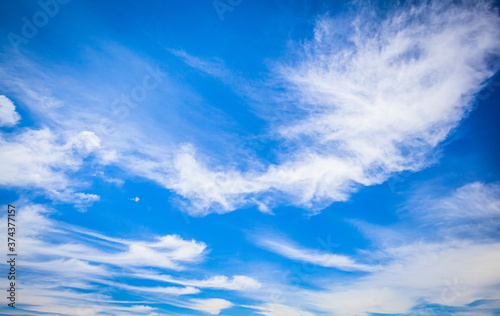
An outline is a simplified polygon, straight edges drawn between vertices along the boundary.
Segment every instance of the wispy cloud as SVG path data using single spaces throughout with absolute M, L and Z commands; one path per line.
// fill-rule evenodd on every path
M 409 199 L 406 208 L 413 216 L 410 226 L 396 225 L 384 227 L 374 225 L 368 228 L 379 233 L 368 232 L 367 236 L 371 237 L 374 246 L 362 252 L 372 262 L 376 263 L 376 269 L 366 270 L 367 274 L 338 279 L 334 283 L 330 277 L 301 278 L 322 289 L 312 290 L 286 284 L 269 285 L 280 293 L 279 299 L 268 301 L 270 306 L 283 304 L 291 307 L 313 312 L 340 315 L 369 315 L 373 313 L 401 314 L 422 313 L 438 313 L 451 306 L 466 313 L 483 312 L 487 314 L 494 310 L 494 306 L 488 307 L 478 303 L 484 300 L 500 301 L 498 290 L 500 286 L 500 271 L 495 267 L 500 257 L 500 242 L 490 233 L 487 239 L 483 235 L 472 232 L 464 234 L 467 229 L 468 213 L 473 223 L 473 230 L 491 232 L 493 224 L 498 229 L 497 217 L 500 211 L 497 206 L 500 199 L 498 192 L 498 184 L 489 184 L 474 182 L 444 194 L 436 192 L 426 194 L 426 199 L 419 199 L 420 192 L 415 192 L 415 196 Z M 322 253 L 290 246 L 286 244 L 264 239 L 264 243 L 272 251 L 292 259 L 324 266 L 329 256 Z M 334 265 L 338 265 L 339 259 L 335 258 Z M 442 222 L 440 218 L 451 219 Z M 417 225 L 423 221 L 426 225 Z M 427 209 L 433 205 L 435 209 Z M 481 217 L 481 221 L 474 220 Z M 344 263 L 347 258 L 342 258 Z
M 89 206 L 94 202 L 99 200 L 99 196 L 92 194 L 87 194 L 79 192 L 75 192 L 82 183 L 74 182 L 69 180 L 69 175 L 82 167 L 85 158 L 97 152 L 100 147 L 100 140 L 94 133 L 87 131 L 76 133 L 56 133 L 47 128 L 42 129 L 26 129 L 7 135 L 0 132 L 0 171 L 4 176 L 0 181 L 0 185 L 7 186 L 41 189 L 47 195 L 57 200 L 76 204 L 81 207 Z
M 500 49 L 499 18 L 488 2 L 467 1 L 459 4 L 447 1 L 420 4 L 397 9 L 379 24 L 361 15 L 353 18 L 346 34 L 336 32 L 337 23 L 346 23 L 328 16 L 318 17 L 313 39 L 304 43 L 296 53 L 296 62 L 277 67 L 279 75 L 287 84 L 289 96 L 296 112 L 305 114 L 280 127 L 281 138 L 294 148 L 281 153 L 281 163 L 268 165 L 267 169 L 247 172 L 228 171 L 221 167 L 214 170 L 196 157 L 193 151 L 178 154 L 176 172 L 170 187 L 183 196 L 194 201 L 194 213 L 220 212 L 229 211 L 249 202 L 256 196 L 281 192 L 289 203 L 316 210 L 334 201 L 345 201 L 358 187 L 381 183 L 393 174 L 404 170 L 417 171 L 436 161 L 433 156 L 437 147 L 469 112 L 475 96 L 497 69 L 489 64 L 490 56 L 498 56 Z M 213 73 L 197 59 L 189 58 L 189 63 Z M 196 175 L 206 180 L 195 182 Z
M 177 284 L 202 288 L 233 290 L 241 291 L 258 289 L 263 285 L 255 279 L 246 276 L 236 275 L 231 278 L 223 275 L 218 275 L 202 280 L 197 280 L 177 279 L 169 275 L 163 275 L 146 271 L 139 271 L 134 274 L 135 277 Z
M 175 73 L 177 60 L 162 50 L 137 52 L 104 38 L 99 42 L 80 42 L 72 47 L 75 59 L 59 52 L 25 56 L 23 52 L 0 54 L 0 85 L 7 95 L 0 95 L 0 188 L 42 196 L 54 203 L 71 203 L 82 209 L 101 199 L 90 186 L 95 175 L 119 185 L 141 176 L 165 189 L 182 211 L 197 217 L 256 205 L 261 212 L 272 214 L 275 207 L 294 204 L 310 215 L 337 201 L 346 201 L 361 187 L 378 185 L 401 171 L 416 172 L 438 161 L 442 144 L 472 110 L 476 95 L 499 69 L 500 18 L 491 1 L 410 1 L 410 4 L 398 4 L 380 18 L 375 8 L 351 5 L 352 11 L 341 16 L 318 15 L 310 38 L 289 42 L 285 58 L 266 62 L 271 66 L 268 73 L 248 78 L 218 57 L 193 56 L 182 49 L 169 51 L 185 64 L 224 83 L 225 88 L 232 89 L 245 115 L 233 118 L 218 103 L 219 93 Z M 500 308 L 500 184 L 474 182 L 439 195 L 432 188 L 415 193 L 399 214 L 404 221 L 383 226 L 351 220 L 367 238 L 366 249 L 349 249 L 350 254 L 310 248 L 299 233 L 289 239 L 268 235 L 256 237 L 252 243 L 279 256 L 280 268 L 297 263 L 322 272 L 302 271 L 298 285 L 277 269 L 261 269 L 275 264 L 246 250 L 262 252 L 254 247 L 241 247 L 240 253 L 223 263 L 217 260 L 227 259 L 214 245 L 235 249 L 239 239 L 223 235 L 233 228 L 229 225 L 204 225 L 219 224 L 211 219 L 197 219 L 195 224 L 178 235 L 162 226 L 159 235 L 116 237 L 55 220 L 54 209 L 20 200 L 17 213 L 19 257 L 22 258 L 18 315 L 160 315 L 171 308 L 179 313 L 238 314 L 240 308 L 252 309 L 257 315 L 370 315 L 375 314 L 418 314 L 421 307 L 444 314 L 447 307 L 464 315 L 492 314 Z M 153 205 L 155 191 L 143 193 L 132 189 L 118 198 L 127 207 Z M 262 127 L 265 131 L 256 137 L 265 140 L 269 154 L 247 153 L 254 150 L 243 139 Z M 256 124 L 248 131 L 237 124 L 255 114 Z M 107 175 L 105 169 L 119 169 L 119 179 Z M 112 191 L 103 202 L 115 208 Z M 231 227 L 206 239 L 218 227 Z M 240 218 L 225 216 L 226 223 L 236 223 Z M 263 216 L 281 226 L 280 217 Z M 114 216 L 128 213 L 108 209 Z M 0 234 L 6 235 L 5 225 L 0 226 Z M 241 260 L 251 258 L 253 266 Z
M 280 147 L 275 150 L 276 159 L 272 161 L 218 161 L 216 150 L 174 141 L 179 138 L 175 129 L 167 131 L 154 127 L 165 123 L 152 117 L 158 102 L 141 105 L 141 111 L 132 118 L 129 112 L 112 108 L 113 98 L 106 104 L 106 94 L 116 95 L 116 101 L 122 98 L 115 88 L 95 87 L 95 94 L 91 96 L 85 91 L 75 91 L 74 85 L 58 95 L 31 88 L 48 76 L 43 69 L 35 69 L 29 81 L 13 76 L 27 61 L 6 65 L 6 80 L 23 92 L 25 103 L 40 116 L 48 116 L 53 125 L 73 132 L 92 131 L 98 134 L 99 122 L 111 114 L 116 128 L 134 132 L 107 134 L 100 137 L 100 163 L 117 165 L 131 175 L 149 179 L 185 198 L 183 209 L 193 215 L 228 212 L 244 206 L 255 205 L 267 212 L 278 204 L 298 205 L 314 213 L 335 201 L 345 201 L 360 187 L 382 183 L 394 174 L 405 170 L 416 171 L 436 162 L 436 150 L 471 109 L 474 97 L 499 67 L 490 60 L 500 53 L 499 18 L 487 1 L 467 1 L 459 3 L 443 1 L 396 7 L 382 20 L 372 20 L 361 10 L 349 17 L 320 16 L 315 23 L 314 37 L 288 52 L 292 61 L 285 62 L 275 61 L 270 77 L 278 86 L 250 92 L 243 88 L 254 84 L 231 72 L 221 60 L 195 57 L 181 50 L 170 50 L 187 64 L 233 85 L 240 95 L 256 104 L 267 98 L 275 105 L 286 104 L 290 116 L 273 127 Z M 130 74 L 136 74 L 147 67 L 146 61 L 118 45 L 108 45 L 103 49 L 130 59 Z M 177 104 L 189 105 L 189 94 L 166 75 L 162 84 Z M 95 104 L 76 118 L 66 119 L 68 111 L 82 104 Z M 74 105 L 60 99 L 71 92 L 79 96 Z M 62 174 L 49 174 L 54 181 L 68 181 Z M 119 68 L 124 63 L 120 58 L 108 61 Z M 94 87 L 91 78 L 83 78 L 89 87 Z M 44 101 L 38 110 L 34 105 L 38 99 Z M 336 31 L 341 22 L 344 26 L 341 33 Z M 36 138 L 37 131 L 25 136 Z M 15 144 L 24 141 L 20 135 Z
M 268 316 L 313 316 L 314 314 L 309 312 L 281 304 L 265 304 L 261 306 L 248 306 L 256 310 L 258 314 Z
M 216 77 L 220 79 L 225 81 L 229 79 L 234 75 L 230 72 L 227 68 L 222 60 L 215 58 L 208 60 L 193 56 L 182 50 L 178 50 L 168 49 L 171 53 L 180 58 L 188 65 L 201 71 Z
M 487 184 L 480 182 L 473 182 L 456 189 L 454 192 L 445 194 L 439 197 L 434 196 L 428 192 L 420 192 L 415 199 L 410 205 L 419 205 L 410 210 L 410 214 L 420 223 L 426 226 L 434 227 L 438 227 L 441 233 L 458 236 L 461 235 L 485 238 L 497 238 L 496 232 L 500 227 L 500 185 L 497 183 L 491 183 Z
M 376 270 L 376 267 L 358 263 L 348 256 L 336 254 L 317 249 L 310 249 L 297 246 L 290 242 L 275 238 L 269 237 L 267 238 L 260 238 L 256 241 L 258 245 L 268 250 L 293 260 L 309 263 L 323 267 L 334 268 L 347 271 L 372 271 Z
M 500 280 L 500 276 L 493 264 L 498 259 L 499 243 L 478 245 L 470 242 L 447 242 L 440 244 L 414 243 L 401 247 L 384 250 L 392 261 L 381 270 L 365 278 L 343 285 L 331 287 L 331 291 L 302 293 L 315 307 L 322 311 L 345 315 L 377 313 L 387 313 L 391 314 L 406 313 L 420 304 L 436 304 L 448 306 L 465 306 L 481 299 L 499 299 L 496 290 Z M 481 271 L 476 270 L 481 265 Z
M 20 251 L 23 258 L 24 275 L 22 291 L 23 297 L 29 298 L 30 306 L 22 304 L 18 307 L 24 311 L 61 313 L 76 316 L 82 308 L 102 312 L 136 315 L 148 314 L 154 310 L 159 302 L 190 309 L 201 310 L 214 314 L 233 305 L 230 301 L 219 299 L 201 299 L 191 298 L 179 301 L 178 296 L 194 295 L 202 293 L 201 289 L 230 290 L 244 292 L 258 289 L 261 285 L 256 279 L 241 275 L 236 275 L 230 278 L 224 275 L 208 276 L 201 280 L 192 280 L 164 274 L 188 269 L 192 270 L 203 261 L 208 252 L 206 244 L 195 240 L 186 240 L 176 235 L 167 235 L 146 240 L 132 240 L 111 237 L 51 219 L 52 211 L 46 207 L 34 204 L 17 203 L 17 208 L 22 210 L 17 216 L 16 224 L 24 228 L 15 236 L 19 243 L 23 245 Z M 121 289 L 144 299 L 122 302 L 113 298 L 111 289 Z M 6 227 L 0 229 L 6 235 Z M 160 286 L 158 282 L 169 284 Z M 87 294 L 90 289 L 95 294 Z M 147 278 L 150 282 L 144 283 Z

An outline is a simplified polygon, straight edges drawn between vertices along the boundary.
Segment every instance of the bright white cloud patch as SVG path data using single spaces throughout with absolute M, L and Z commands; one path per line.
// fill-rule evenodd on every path
M 0 95 L 0 127 L 5 126 L 11 126 L 16 125 L 19 121 L 21 117 L 20 116 L 15 110 L 15 106 L 11 100 L 5 96 L 4 95 Z
M 497 69 L 490 63 L 500 52 L 500 18 L 487 2 L 479 1 L 467 1 L 457 4 L 450 1 L 440 1 L 401 8 L 379 23 L 363 14 L 353 19 L 348 27 L 338 27 L 346 21 L 326 16 L 318 18 L 314 31 L 314 38 L 306 42 L 295 52 L 297 61 L 277 67 L 280 77 L 287 84 L 289 96 L 297 115 L 281 125 L 279 131 L 282 138 L 295 149 L 281 154 L 281 164 L 269 165 L 265 170 L 242 173 L 236 170 L 229 171 L 224 168 L 213 168 L 198 160 L 192 147 L 184 147 L 175 160 L 175 170 L 170 173 L 167 186 L 193 202 L 192 214 L 230 211 L 263 195 L 278 192 L 284 192 L 287 202 L 316 210 L 334 201 L 345 201 L 357 187 L 381 183 L 393 174 L 406 170 L 416 171 L 434 161 L 429 156 L 467 114 L 471 107 L 475 96 Z
M 191 301 L 190 308 L 206 312 L 210 314 L 215 315 L 220 314 L 221 310 L 229 308 L 234 305 L 232 303 L 226 300 L 222 299 L 194 299 L 192 300 Z

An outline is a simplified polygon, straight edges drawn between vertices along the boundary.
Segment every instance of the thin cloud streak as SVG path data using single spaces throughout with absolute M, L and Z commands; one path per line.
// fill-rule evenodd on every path
M 334 254 L 316 249 L 317 250 L 299 247 L 289 242 L 273 238 L 260 238 L 255 242 L 261 247 L 290 259 L 297 261 L 305 262 L 323 267 L 334 268 L 346 271 L 365 271 L 369 272 L 377 270 L 377 267 L 358 263 L 348 256 Z

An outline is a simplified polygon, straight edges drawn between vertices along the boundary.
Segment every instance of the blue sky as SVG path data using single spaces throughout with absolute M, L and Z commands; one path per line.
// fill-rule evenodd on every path
M 496 315 L 500 312 L 500 189 L 499 174 L 500 26 L 497 3 L 486 1 L 411 1 L 395 4 L 390 1 L 248 1 L 244 0 L 119 2 L 45 0 L 0 2 L 0 205 L 16 205 L 18 266 L 16 309 L 9 308 L 5 298 L 0 310 L 5 315 L 264 315 L 268 316 L 353 315 Z M 3 288 L 7 288 L 7 210 L 1 217 Z

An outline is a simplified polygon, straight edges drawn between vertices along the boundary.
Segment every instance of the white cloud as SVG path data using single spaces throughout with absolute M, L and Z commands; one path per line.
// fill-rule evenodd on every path
M 218 59 L 204 60 L 180 51 L 171 51 L 190 66 L 237 86 L 240 95 L 257 103 L 268 98 L 274 107 L 287 106 L 287 114 L 264 138 L 277 134 L 281 149 L 276 150 L 277 162 L 245 161 L 249 168 L 242 168 L 238 161 L 221 162 L 207 157 L 208 149 L 202 148 L 197 151 L 193 145 L 176 146 L 175 135 L 169 135 L 160 127 L 154 133 L 145 130 L 145 126 L 161 126 L 155 119 L 147 116 L 155 112 L 145 105 L 139 115 L 113 120 L 115 127 L 130 132 L 103 135 L 100 140 L 88 134 L 70 142 L 80 156 L 99 149 L 100 163 L 118 165 L 129 173 L 147 178 L 185 198 L 188 203 L 182 207 L 193 215 L 228 212 L 243 206 L 257 205 L 260 210 L 268 212 L 277 204 L 293 204 L 315 212 L 335 201 L 346 201 L 359 187 L 382 183 L 395 173 L 406 170 L 417 171 L 434 162 L 435 150 L 469 112 L 475 95 L 498 68 L 489 64 L 500 52 L 499 16 L 483 1 L 467 1 L 459 3 L 442 1 L 436 3 L 396 8 L 382 22 L 370 20 L 370 15 L 361 10 L 355 18 L 322 16 L 317 19 L 313 37 L 290 51 L 293 62 L 276 63 L 270 81 L 277 82 L 280 89 L 248 92 L 241 85 L 255 85 L 235 75 Z M 35 91 L 29 88 L 44 80 L 50 71 L 23 60 L 7 69 L 34 68 L 31 80 L 24 81 L 11 75 L 12 71 L 4 74 L 25 94 L 24 103 L 39 116 L 64 129 L 97 130 L 100 122 L 110 111 L 103 91 L 96 91 L 97 96 L 85 104 L 97 104 L 77 116 L 67 120 L 67 113 L 82 105 L 60 99 L 52 85 Z M 20 178 L 19 183 L 53 184 L 63 188 L 69 181 L 64 173 L 51 171 L 52 164 L 61 165 L 61 159 L 77 169 L 80 160 L 70 155 L 68 160 L 50 156 L 42 149 L 42 156 L 27 162 L 29 172 Z M 5 149 L 15 147 L 32 157 L 31 147 L 23 142 L 44 138 L 54 139 L 54 135 L 32 135 L 43 131 L 20 133 Z M 144 71 L 145 61 L 121 47 L 117 49 L 126 56 L 134 56 L 133 68 L 138 73 Z M 66 94 L 76 94 L 87 101 L 88 95 L 64 84 Z M 64 140 L 49 143 L 59 153 Z M 20 163 L 9 162 L 16 170 L 21 170 Z M 43 105 L 37 111 L 36 100 L 42 100 Z M 147 135 L 158 135 L 153 140 Z
M 424 197 L 418 197 L 420 206 L 415 208 L 414 213 L 422 220 L 431 221 L 436 224 L 443 224 L 451 222 L 461 221 L 482 220 L 486 219 L 490 220 L 500 218 L 500 201 L 498 198 L 500 195 L 500 184 L 496 183 L 487 184 L 480 182 L 473 182 L 460 187 L 450 194 L 437 198 L 429 198 L 427 193 L 427 199 Z M 417 203 L 417 200 L 412 203 Z
M 121 288 L 131 292 L 139 292 L 154 293 L 172 295 L 184 295 L 195 294 L 200 293 L 200 290 L 193 287 L 163 287 L 141 286 L 134 286 L 120 283 L 116 282 L 101 280 L 100 283 L 110 286 L 114 288 Z
M 144 265 L 144 258 L 154 266 L 174 268 L 176 265 L 170 262 L 195 262 L 200 260 L 205 253 L 206 244 L 194 240 L 188 241 L 184 240 L 176 235 L 166 235 L 158 238 L 156 242 L 129 242 L 129 249 L 127 253 L 119 256 L 118 261 L 123 262 L 129 261 L 135 265 Z
M 459 3 L 442 1 L 399 8 L 378 24 L 362 12 L 340 34 L 336 31 L 345 18 L 321 17 L 317 20 L 313 39 L 304 43 L 296 52 L 297 62 L 275 67 L 286 84 L 293 115 L 282 123 L 278 130 L 283 141 L 295 150 L 281 152 L 280 163 L 269 165 L 266 169 L 241 172 L 213 165 L 196 156 L 193 147 L 184 146 L 175 159 L 175 168 L 167 177 L 166 186 L 192 201 L 192 214 L 230 211 L 265 195 L 280 192 L 288 203 L 317 210 L 334 201 L 345 201 L 357 187 L 382 183 L 393 174 L 404 170 L 417 171 L 436 161 L 432 157 L 434 150 L 452 131 L 471 109 L 475 94 L 483 88 L 485 81 L 499 69 L 491 67 L 489 61 L 500 53 L 500 19 L 486 1 L 467 1 Z M 180 54 L 186 62 L 209 73 L 214 73 L 206 65 L 195 58 Z
M 101 147 L 100 140 L 94 132 L 84 131 L 75 135 L 70 138 L 68 144 L 76 151 L 84 156 L 88 155 Z
M 261 306 L 248 306 L 251 308 L 258 310 L 258 314 L 269 316 L 313 316 L 314 314 L 309 312 L 298 309 L 288 306 L 281 304 L 272 303 L 268 303 Z
M 500 183 L 491 183 L 473 182 L 460 187 L 451 193 L 447 193 L 437 196 L 430 191 L 426 190 L 417 194 L 413 200 L 408 203 L 409 213 L 416 221 L 420 225 L 424 227 L 434 227 L 436 234 L 427 233 L 427 239 L 438 238 L 437 236 L 452 236 L 456 238 L 469 238 L 490 240 L 494 240 L 498 237 L 498 233 L 500 226 Z
M 283 304 L 295 308 L 340 316 L 382 314 L 405 314 L 428 304 L 435 306 L 459 307 L 464 313 L 480 314 L 483 310 L 488 315 L 496 307 L 485 304 L 469 305 L 474 302 L 500 301 L 500 271 L 497 267 L 500 256 L 500 244 L 494 230 L 498 231 L 498 221 L 499 185 L 473 182 L 445 194 L 427 191 L 424 195 L 419 192 L 405 204 L 414 217 L 406 217 L 411 223 L 383 227 L 372 225 L 369 229 L 373 247 L 381 247 L 363 250 L 364 255 L 377 265 L 367 266 L 367 274 L 338 278 L 315 276 L 300 279 L 313 285 L 317 290 L 290 285 L 286 282 L 282 284 L 264 285 L 265 292 L 257 298 L 271 304 Z M 321 265 L 326 261 L 320 260 L 325 253 L 319 252 L 320 257 L 312 251 L 272 240 L 264 239 L 270 249 L 289 258 Z M 266 298 L 274 291 L 278 293 L 274 300 Z M 486 231 L 487 239 L 480 233 Z
M 72 258 L 70 259 L 59 259 L 42 262 L 32 262 L 34 261 L 23 262 L 24 266 L 31 269 L 36 270 L 43 272 L 49 272 L 56 273 L 62 275 L 68 275 L 71 277 L 86 275 L 93 276 L 99 275 L 100 276 L 105 276 L 109 272 L 105 268 L 100 265 L 92 265 L 85 261 L 80 260 Z
M 391 262 L 382 269 L 365 278 L 342 285 L 331 286 L 329 291 L 319 292 L 306 291 L 302 293 L 304 300 L 317 309 L 337 315 L 368 315 L 372 313 L 384 313 L 393 314 L 408 313 L 412 307 L 424 302 L 449 306 L 465 306 L 477 300 L 486 299 L 500 299 L 497 293 L 500 285 L 500 274 L 495 264 L 500 258 L 500 243 L 479 245 L 469 242 L 452 242 L 439 244 L 415 243 L 401 247 L 384 250 Z
M 92 194 L 87 194 L 79 192 L 74 192 L 77 184 L 69 178 L 68 174 L 78 170 L 82 167 L 84 158 L 97 151 L 100 147 L 99 140 L 94 133 L 87 131 L 59 135 L 50 129 L 46 128 L 40 130 L 26 129 L 14 134 L 0 134 L 0 172 L 3 176 L 0 182 L 0 186 L 42 189 L 45 194 L 57 200 L 69 203 L 73 203 L 81 207 L 86 207 L 99 200 L 99 196 Z
M 19 114 L 15 111 L 15 106 L 11 100 L 5 96 L 4 95 L 0 95 L 0 127 L 7 126 L 12 126 L 17 124 L 21 118 Z
M 180 50 L 175 50 L 169 49 L 170 52 L 184 61 L 189 66 L 204 72 L 213 76 L 218 77 L 222 79 L 228 79 L 232 76 L 231 72 L 227 69 L 222 60 L 215 58 L 208 60 L 196 57 L 188 54 L 184 51 Z
M 203 288 L 220 289 L 242 291 L 259 289 L 262 285 L 261 283 L 254 279 L 243 275 L 236 275 L 231 278 L 222 275 L 218 275 L 202 280 L 196 280 L 176 279 L 169 275 L 162 275 L 144 271 L 138 271 L 135 275 L 136 277 L 160 281 L 194 287 Z
M 19 314 L 27 315 L 29 311 L 75 315 L 79 313 L 101 313 L 131 315 L 146 315 L 154 309 L 146 305 L 162 303 L 217 314 L 223 309 L 233 306 L 229 301 L 218 299 L 178 299 L 179 296 L 200 294 L 202 289 L 244 291 L 253 291 L 260 288 L 261 283 L 249 277 L 237 275 L 230 278 L 221 275 L 207 276 L 200 280 L 179 278 L 165 274 L 189 268 L 190 272 L 197 271 L 203 275 L 195 266 L 203 261 L 208 250 L 205 243 L 194 240 L 186 240 L 177 235 L 168 235 L 151 238 L 147 240 L 138 240 L 114 238 L 55 220 L 50 217 L 55 211 L 41 205 L 29 204 L 18 201 L 16 205 L 16 224 L 23 229 L 16 234 L 16 241 L 22 246 L 19 250 L 19 255 L 23 257 L 23 283 L 19 294 L 30 300 L 30 305 Z M 120 301 L 110 295 L 120 288 L 132 294 L 137 298 L 130 301 Z M 175 284 L 181 286 L 158 286 L 157 282 L 142 282 L 144 279 Z M 0 234 L 6 234 L 6 226 L 1 226 Z M 5 215 L 0 220 L 5 220 Z
M 47 186 L 52 189 L 61 189 L 69 184 L 67 178 L 62 174 L 54 171 L 55 168 L 61 169 L 74 170 L 79 166 L 79 161 L 75 159 L 71 151 L 71 147 L 64 144 L 58 143 L 57 137 L 48 129 L 40 130 L 28 130 L 18 135 L 7 140 L 5 135 L 2 136 L 0 145 L 2 149 L 0 155 L 2 172 L 5 176 L 0 180 L 2 185 L 6 185 L 27 186 L 31 185 L 40 186 Z
M 299 247 L 289 242 L 273 238 L 262 238 L 257 240 L 257 244 L 266 249 L 293 260 L 305 262 L 324 267 L 334 268 L 349 271 L 374 271 L 377 267 L 357 263 L 351 258 L 347 256 L 330 253 L 322 250 L 314 249 L 316 250 Z
M 282 74 L 290 83 L 301 101 L 297 106 L 306 112 L 308 117 L 282 127 L 280 131 L 283 137 L 299 143 L 304 149 L 288 165 L 277 169 L 289 176 L 276 177 L 281 183 L 302 181 L 306 189 L 297 192 L 302 196 L 303 202 L 326 199 L 342 200 L 342 194 L 350 192 L 352 183 L 367 185 L 381 183 L 392 173 L 404 170 L 419 170 L 428 163 L 426 155 L 442 141 L 467 113 L 471 107 L 474 96 L 483 86 L 484 81 L 493 75 L 497 69 L 490 69 L 487 64 L 490 57 L 500 52 L 500 18 L 481 1 L 455 5 L 448 1 L 439 1 L 390 13 L 389 18 L 377 26 L 365 21 L 366 16 L 359 16 L 353 23 L 348 45 L 341 45 L 337 39 L 341 35 L 335 32 L 339 21 L 328 17 L 321 17 L 316 24 L 314 41 L 306 42 L 302 58 L 296 65 L 282 68 Z
M 224 289 L 241 291 L 258 289 L 263 285 L 255 279 L 249 277 L 240 275 L 236 275 L 231 278 L 224 276 L 220 276 L 215 276 L 205 280 L 192 282 L 192 286 L 193 285 L 205 288 Z
M 108 296 L 96 293 L 83 293 L 68 289 L 63 291 L 55 290 L 47 288 L 43 282 L 37 282 L 22 290 L 23 298 L 30 301 L 30 305 L 15 308 L 17 311 L 13 312 L 12 315 L 39 315 L 43 313 L 63 315 L 96 315 L 103 314 L 136 316 L 141 315 L 156 315 L 151 313 L 157 309 L 146 305 L 145 302 L 112 302 Z M 96 291 L 96 289 L 91 290 Z
M 75 243 L 57 244 L 44 251 L 49 255 L 54 255 L 62 257 L 70 257 L 93 262 L 115 265 L 123 267 L 153 267 L 177 270 L 181 270 L 185 269 L 183 264 L 194 263 L 198 263 L 202 261 L 207 252 L 207 244 L 193 240 L 185 240 L 177 235 L 156 236 L 153 241 L 143 241 L 113 238 L 74 226 L 60 223 L 57 224 L 65 230 L 73 234 L 75 238 L 79 236 L 84 239 L 97 240 L 99 244 L 108 248 L 108 251 L 101 251 L 99 247 L 95 247 L 86 243 L 82 244 L 75 241 Z M 37 245 L 40 241 L 37 239 L 33 238 L 28 241 L 35 246 L 29 249 L 29 253 L 39 255 L 43 254 Z M 53 221 L 49 221 L 50 227 L 54 226 Z M 40 207 L 35 208 L 38 210 L 44 208 Z
M 250 81 L 239 74 L 234 72 L 226 67 L 224 61 L 218 58 L 202 58 L 191 55 L 184 51 L 180 50 L 167 49 L 173 54 L 178 57 L 189 66 L 199 71 L 206 73 L 223 82 L 231 88 L 232 88 L 234 92 L 243 97 L 249 102 L 254 103 L 269 102 L 272 96 L 262 91 L 264 87 L 259 83 Z M 258 107 L 262 107 L 262 104 L 258 105 L 254 105 Z M 254 114 L 249 112 L 249 116 Z
M 189 308 L 206 312 L 213 315 L 217 315 L 219 314 L 221 310 L 229 308 L 233 306 L 233 304 L 227 300 L 215 298 L 211 298 L 213 299 L 192 299 L 189 305 L 188 303 Z
M 180 270 L 184 269 L 183 263 L 195 263 L 201 261 L 205 253 L 206 246 L 204 243 L 193 240 L 189 241 L 184 240 L 176 235 L 165 235 L 152 242 L 124 240 L 114 240 L 114 249 L 106 251 L 101 250 L 92 246 L 78 243 L 54 244 L 44 250 L 41 246 L 45 243 L 35 239 L 29 239 L 24 241 L 28 250 L 28 256 L 40 256 L 44 254 L 49 255 L 66 258 L 71 258 L 103 264 L 114 265 L 122 267 L 154 267 L 167 269 Z

